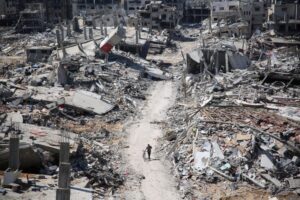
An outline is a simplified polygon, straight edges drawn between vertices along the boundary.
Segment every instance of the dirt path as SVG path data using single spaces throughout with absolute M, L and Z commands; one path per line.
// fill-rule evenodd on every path
M 138 191 L 129 191 L 130 195 L 130 199 L 163 200 L 173 200 L 180 199 L 178 192 L 175 187 L 176 186 L 176 182 L 172 175 L 171 175 L 167 166 L 162 160 L 157 159 L 155 153 L 157 146 L 157 141 L 156 139 L 162 136 L 162 132 L 158 125 L 154 124 L 150 122 L 165 120 L 167 109 L 175 102 L 176 90 L 173 82 L 169 81 L 167 82 L 156 82 L 154 86 L 150 89 L 151 95 L 147 103 L 141 112 L 141 117 L 133 124 L 128 127 L 127 131 L 129 135 L 128 142 L 129 147 L 127 150 L 128 161 L 130 166 L 136 173 L 145 177 L 145 179 L 141 179 L 141 186 Z M 152 160 L 150 161 L 142 159 L 142 153 L 148 143 L 153 147 Z

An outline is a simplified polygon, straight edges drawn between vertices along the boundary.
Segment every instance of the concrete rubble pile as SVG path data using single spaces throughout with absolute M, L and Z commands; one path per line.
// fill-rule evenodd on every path
M 180 180 L 179 186 L 183 199 L 195 199 L 217 198 L 214 193 L 214 188 L 226 193 L 240 194 L 239 198 L 244 198 L 243 191 L 247 196 L 247 183 L 255 188 L 267 190 L 272 195 L 281 195 L 288 192 L 300 194 L 300 158 L 300 153 L 299 98 L 300 90 L 298 78 L 300 66 L 299 51 L 296 46 L 272 47 L 260 51 L 255 45 L 244 51 L 248 56 L 254 52 L 260 52 L 259 56 L 245 62 L 248 66 L 244 66 L 239 62 L 235 62 L 237 58 L 232 59 L 240 69 L 230 66 L 230 59 L 223 59 L 220 52 L 236 51 L 233 47 L 239 47 L 239 43 L 228 45 L 222 45 L 218 53 L 210 53 L 207 58 L 196 58 L 207 49 L 205 45 L 187 54 L 187 63 L 179 63 L 177 67 L 183 70 L 174 75 L 181 83 L 180 93 L 177 98 L 177 104 L 169 110 L 165 127 L 165 132 L 163 148 L 166 155 L 172 158 L 175 176 Z M 212 39 L 206 40 L 210 47 L 215 44 L 219 45 L 219 39 Z M 256 190 L 252 188 L 252 192 Z
M 82 135 L 80 142 L 76 151 L 71 157 L 71 161 L 72 169 L 71 175 L 74 179 L 78 178 L 87 177 L 88 179 L 87 186 L 88 186 L 94 189 L 94 197 L 97 198 L 103 197 L 107 192 L 107 190 L 113 193 L 122 185 L 125 180 L 118 166 L 120 165 L 120 156 L 117 152 L 115 146 L 107 144 L 108 139 L 112 139 L 112 134 L 103 128 L 102 132 L 98 133 L 93 136 L 86 134 Z
M 113 194 L 123 183 L 125 179 L 119 168 L 121 160 L 118 151 L 118 144 L 113 143 L 119 139 L 113 134 L 121 131 L 124 120 L 136 113 L 138 104 L 147 98 L 146 92 L 153 80 L 164 80 L 172 78 L 172 74 L 162 70 L 155 64 L 140 57 L 121 50 L 115 49 L 109 52 L 101 52 L 100 47 L 101 39 L 108 44 L 114 35 L 107 36 L 105 41 L 103 35 L 94 34 L 98 39 L 83 39 L 81 33 L 72 32 L 73 37 L 63 36 L 65 27 L 61 27 L 47 32 L 30 35 L 11 34 L 7 33 L 1 37 L 1 56 L 5 62 L 0 62 L 1 67 L 0 90 L 0 166 L 2 170 L 7 169 L 11 155 L 9 144 L 11 135 L 15 132 L 20 141 L 19 150 L 19 165 L 16 170 L 22 169 L 26 172 L 42 174 L 49 176 L 54 180 L 58 179 L 60 166 L 69 166 L 58 162 L 62 137 L 67 139 L 70 146 L 71 181 L 87 179 L 86 184 L 80 187 L 91 188 L 94 196 L 98 198 L 104 198 L 107 193 Z M 6 184 L 7 188 L 17 187 L 26 184 L 20 177 L 20 171 L 15 172 L 13 180 Z M 53 183 L 49 183 L 47 188 L 51 190 L 55 189 Z M 35 186 L 27 182 L 27 187 L 35 187 Z M 65 38 L 60 42 L 58 36 Z M 6 61 L 14 57 L 10 62 Z M 64 186 L 59 185 L 63 190 Z
M 0 90 L 0 198 L 15 199 L 132 199 L 165 198 L 159 194 L 178 196 L 166 171 L 168 164 L 161 162 L 165 156 L 172 161 L 172 171 L 177 180 L 177 187 L 182 199 L 194 200 L 221 199 L 267 199 L 272 200 L 299 199 L 300 193 L 300 72 L 299 1 L 177 1 L 0 1 Z M 156 140 L 162 132 L 153 128 L 153 124 L 161 125 L 164 133 L 163 138 Z M 165 116 L 164 108 L 169 108 L 165 121 L 151 121 Z M 148 97 L 153 94 L 144 107 L 140 108 Z M 150 146 L 144 149 L 145 143 L 153 146 L 152 155 Z M 158 80 L 167 81 L 159 84 L 151 85 Z M 177 94 L 175 102 L 173 98 L 175 86 Z M 144 159 L 147 152 L 150 159 Z

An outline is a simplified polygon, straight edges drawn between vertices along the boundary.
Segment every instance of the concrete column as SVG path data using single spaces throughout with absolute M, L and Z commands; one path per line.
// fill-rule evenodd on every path
M 230 71 L 229 66 L 229 61 L 228 54 L 229 53 L 225 52 L 225 63 L 226 67 L 225 65 L 226 69 L 226 73 Z
M 69 80 L 67 70 L 63 67 L 65 66 L 60 65 L 62 64 L 60 63 L 58 68 L 57 71 L 57 82 L 63 86 L 67 84 L 68 82 L 68 78 Z M 61 158 L 61 155 L 60 156 Z
M 139 42 L 139 36 L 137 28 L 136 30 L 136 44 L 140 43 Z
M 113 10 L 113 24 L 115 29 L 118 25 L 118 21 L 117 14 L 115 10 Z
M 93 28 L 91 27 L 89 27 L 89 39 L 93 39 Z
M 63 43 L 64 39 L 64 29 L 63 25 L 60 25 L 61 36 L 61 40 Z
M 284 14 L 285 26 L 285 34 L 288 34 L 289 25 L 288 21 L 289 22 L 288 16 L 286 11 Z
M 103 24 L 102 18 L 100 22 L 100 27 L 101 35 L 104 35 Z
M 63 141 L 60 144 L 60 156 L 59 154 L 60 160 L 59 169 L 58 184 L 58 188 L 56 192 L 56 200 L 70 200 L 70 181 L 71 169 L 71 165 L 69 162 L 69 142 Z
M 9 168 L 14 171 L 18 169 L 20 164 L 19 155 L 19 137 L 14 135 L 10 137 L 9 146 Z
M 142 27 L 140 25 L 138 29 L 139 37 L 141 40 L 141 29 Z
M 105 36 L 107 36 L 108 35 L 107 28 L 108 27 L 105 27 L 104 32 Z
M 105 63 L 108 64 L 108 53 L 105 53 Z
M 60 162 L 59 169 L 58 186 L 60 188 L 70 188 L 70 170 L 71 166 L 70 163 L 62 162 L 61 164 Z
M 139 38 L 138 27 L 138 22 L 135 26 L 136 36 L 136 44 L 140 43 L 139 42 Z
M 139 55 L 139 34 L 138 25 L 137 23 L 135 28 L 136 30 L 136 55 L 140 56 Z
M 62 47 L 63 58 L 65 58 L 67 54 L 66 51 L 64 44 L 62 42 L 61 49 Z
M 93 18 L 92 23 L 93 29 L 96 29 L 96 20 L 94 19 Z
M 77 17 L 74 17 L 73 22 L 73 31 L 75 32 L 79 32 L 80 31 L 79 22 Z
M 70 189 L 60 188 L 58 188 L 56 192 L 56 200 L 70 200 Z
M 67 36 L 69 37 L 73 36 L 71 34 L 71 26 L 70 22 L 68 22 L 67 27 Z
M 220 66 L 219 61 L 219 51 L 216 52 L 216 56 L 215 69 L 215 74 L 217 75 L 219 72 L 219 64 Z
M 57 28 L 56 30 L 56 34 L 58 47 L 62 46 L 61 45 L 61 35 L 59 30 Z
M 85 25 L 83 29 L 84 31 L 84 39 L 87 40 L 88 39 L 87 36 L 86 26 Z
M 59 159 L 60 163 L 70 162 L 69 161 L 69 143 L 65 142 L 61 142 L 60 145 L 60 151 L 59 158 L 60 160 Z

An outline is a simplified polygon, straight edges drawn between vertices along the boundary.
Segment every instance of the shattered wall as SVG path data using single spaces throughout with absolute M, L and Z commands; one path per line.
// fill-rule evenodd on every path
M 204 5 L 196 6 L 189 6 L 185 7 L 184 12 L 184 16 L 182 21 L 186 23 L 201 23 L 202 21 L 210 16 L 210 9 L 203 4 Z
M 18 20 L 18 16 L 20 9 L 20 1 L 18 0 L 1 0 L 0 3 L 0 26 L 10 26 Z
M 268 8 L 267 18 L 267 22 L 266 24 L 269 29 L 273 29 L 273 28 L 277 31 L 281 33 L 288 34 L 295 34 L 299 33 L 300 29 L 300 14 L 299 9 L 300 11 L 300 5 L 299 1 L 288 2 L 284 3 L 284 2 L 279 1 L 274 3 Z
M 154 2 L 154 1 L 144 7 L 146 8 L 144 9 L 139 11 L 139 15 L 141 22 L 142 26 L 147 27 L 151 29 L 156 29 L 161 30 L 166 28 L 166 29 L 170 28 L 170 29 L 174 28 L 177 24 L 178 20 L 182 18 L 181 17 L 178 13 L 178 12 L 175 7 L 171 7 L 166 5 L 159 1 L 160 2 Z
M 245 69 L 250 66 L 251 62 L 250 61 L 246 56 L 241 54 L 241 53 L 224 49 L 219 49 L 213 50 L 215 49 L 200 48 L 202 49 L 197 49 L 187 54 L 187 72 L 195 74 L 200 73 L 204 73 L 205 70 L 207 70 L 214 74 L 216 74 L 220 71 L 224 72 L 228 72 L 232 70 L 233 69 Z

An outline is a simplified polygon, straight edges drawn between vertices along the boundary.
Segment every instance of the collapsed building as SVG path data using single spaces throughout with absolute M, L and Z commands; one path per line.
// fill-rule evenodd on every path
M 217 199 L 221 197 L 215 191 L 226 194 L 223 198 L 246 199 L 257 194 L 263 199 L 274 198 L 280 199 L 287 195 L 291 199 L 299 198 L 299 150 L 300 145 L 299 136 L 299 81 L 299 37 L 284 37 L 271 31 L 264 32 L 252 35 L 251 39 L 246 41 L 241 37 L 236 37 L 226 33 L 219 34 L 218 27 L 214 23 L 211 33 L 207 25 L 204 31 L 195 37 L 200 37 L 199 46 L 187 53 L 185 60 L 177 65 L 180 69 L 181 85 L 180 93 L 177 97 L 177 103 L 170 109 L 167 120 L 161 123 L 165 130 L 165 141 L 162 145 L 166 154 L 173 162 L 173 172 L 179 181 L 179 188 L 183 199 Z M 253 186 L 258 189 L 249 188 Z M 264 192 L 269 192 L 268 196 Z M 235 27 L 231 26 L 228 30 Z
M 21 35 L 21 39 L 4 32 L 1 36 L 1 58 L 4 57 L 4 63 L 1 62 L 1 78 L 0 83 L 1 109 L 0 120 L 0 169 L 4 171 L 0 176 L 4 181 L 2 186 L 18 192 L 24 190 L 23 185 L 39 190 L 36 182 L 27 177 L 27 181 L 22 178 L 22 170 L 27 173 L 42 174 L 57 182 L 59 187 L 51 186 L 50 192 L 56 191 L 57 199 L 64 195 L 71 199 L 76 193 L 70 186 L 71 179 L 85 179 L 86 185 L 79 187 L 85 187 L 102 192 L 86 192 L 87 196 L 100 196 L 121 186 L 125 180 L 118 169 L 116 149 L 109 146 L 107 138 L 116 139 L 115 136 L 110 135 L 118 124 L 134 113 L 137 107 L 137 103 L 146 99 L 145 92 L 152 80 L 171 79 L 173 75 L 162 70 L 155 64 L 144 59 L 148 53 L 150 39 L 148 32 L 143 32 L 131 27 L 125 28 L 121 25 L 115 29 L 105 26 L 106 31 L 95 31 L 92 26 L 88 28 L 82 26 L 78 23 L 57 26 L 50 31 Z M 23 11 L 17 27 L 22 32 L 35 32 L 40 29 L 45 28 L 44 24 L 30 22 L 45 22 L 46 10 L 41 3 L 29 3 L 27 8 Z M 16 61 L 8 64 L 5 59 L 9 59 L 14 53 L 25 59 Z M 99 132 L 93 139 L 89 136 L 87 132 Z M 14 89 L 9 84 L 17 84 L 17 90 L 13 93 L 9 91 Z M 105 60 L 101 59 L 105 53 Z M 16 113 L 13 107 L 18 108 Z M 86 123 L 95 123 L 86 126 Z M 89 143 L 92 139 L 96 142 Z M 82 127 L 88 128 L 83 131 Z M 67 150 L 64 145 L 69 146 Z
M 121 151 L 129 146 L 123 142 L 125 121 L 138 114 L 139 107 L 149 96 L 148 90 L 155 80 L 172 80 L 179 92 L 166 120 L 150 122 L 162 125 L 165 131 L 161 147 L 155 156 L 160 159 L 165 156 L 172 160 L 173 172 L 182 199 L 221 199 L 245 199 L 252 196 L 263 199 L 280 198 L 286 195 L 295 199 L 299 198 L 300 181 L 299 95 L 300 88 L 299 37 L 282 37 L 282 27 L 276 31 L 258 31 L 252 34 L 248 27 L 261 28 L 267 4 L 255 1 L 242 5 L 240 1 L 219 1 L 212 13 L 216 19 L 211 23 L 207 18 L 211 13 L 207 4 L 191 4 L 183 10 L 181 1 L 125 1 L 125 9 L 118 5 L 124 1 L 65 1 L 63 8 L 49 7 L 51 1 L 28 1 L 22 9 L 16 29 L 20 32 L 34 32 L 30 34 L 20 34 L 12 30 L 0 30 L 0 153 L 1 185 L 0 194 L 15 199 L 25 198 L 34 199 L 55 196 L 59 199 L 76 199 L 79 193 L 88 199 L 120 198 L 124 191 L 124 184 L 134 176 L 138 181 L 133 183 L 139 187 L 145 175 L 136 174 L 124 166 Z M 130 7 L 139 13 L 131 27 L 124 24 Z M 54 28 L 46 24 L 63 21 L 76 14 L 71 23 L 61 23 Z M 177 26 L 182 18 L 184 22 L 198 24 Z M 292 32 L 298 27 L 293 24 L 288 30 Z M 225 10 L 220 2 L 229 3 Z M 277 12 L 280 7 L 277 0 Z M 256 20 L 251 18 L 257 14 Z
M 198 73 L 207 73 L 204 71 L 209 71 L 210 73 L 217 74 L 221 72 L 225 73 L 237 69 L 245 69 L 250 66 L 251 62 L 248 57 L 239 52 L 234 46 L 224 43 L 219 43 L 221 44 L 216 44 L 207 48 L 200 48 L 193 51 L 187 54 L 187 72 L 195 74 Z

